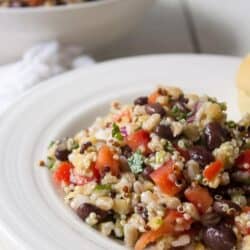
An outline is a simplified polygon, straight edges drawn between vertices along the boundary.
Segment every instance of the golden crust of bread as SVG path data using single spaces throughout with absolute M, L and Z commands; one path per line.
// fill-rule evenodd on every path
M 238 100 L 240 111 L 243 113 L 250 112 L 250 55 L 249 55 L 245 58 L 244 58 L 240 66 L 238 71 L 236 80 L 237 84 L 238 94 Z

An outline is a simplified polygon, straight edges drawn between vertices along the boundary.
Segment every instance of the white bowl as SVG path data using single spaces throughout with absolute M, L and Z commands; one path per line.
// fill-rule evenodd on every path
M 146 11 L 150 8 L 154 0 L 103 0 L 99 1 L 61 6 L 26 8 L 0 8 L 0 63 L 5 63 L 15 59 L 22 55 L 23 51 L 35 43 L 41 41 L 56 39 L 64 43 L 82 44 L 87 51 L 92 51 L 103 46 L 127 33 L 144 15 Z

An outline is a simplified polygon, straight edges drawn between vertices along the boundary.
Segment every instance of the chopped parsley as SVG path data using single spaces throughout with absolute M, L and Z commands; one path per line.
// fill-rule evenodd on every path
M 46 163 L 46 165 L 48 169 L 52 169 L 53 168 L 55 163 L 55 159 L 51 157 L 48 157 Z
M 172 153 L 174 150 L 174 148 L 171 142 L 170 141 L 166 141 L 166 144 L 164 145 L 164 149 L 168 152 Z
M 227 110 L 227 106 L 225 102 L 219 102 L 215 99 L 217 98 L 208 97 L 208 101 L 214 103 L 218 104 L 220 107 L 222 111 L 223 111 Z
M 229 128 L 236 128 L 236 123 L 234 121 L 230 120 L 231 121 L 227 121 L 226 124 Z
M 111 184 L 100 184 L 96 185 L 96 186 L 94 190 L 96 191 L 100 191 L 107 190 L 107 191 L 111 190 Z
M 128 163 L 131 170 L 134 174 L 138 174 L 142 172 L 144 167 L 144 156 L 138 151 L 136 151 L 132 156 L 128 158 Z
M 123 137 L 120 130 L 119 126 L 115 123 L 113 123 L 112 128 L 112 137 L 120 141 L 124 140 L 123 139 Z
M 182 111 L 177 105 L 174 105 L 171 110 L 171 115 L 178 121 L 187 119 L 187 113 Z
M 74 139 L 71 146 L 72 151 L 74 149 L 80 148 L 79 147 L 79 145 Z

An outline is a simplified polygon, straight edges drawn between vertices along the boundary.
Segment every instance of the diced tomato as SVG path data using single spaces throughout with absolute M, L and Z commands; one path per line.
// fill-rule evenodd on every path
M 144 130 L 139 130 L 131 134 L 127 137 L 127 143 L 130 148 L 134 151 L 138 150 L 141 146 L 142 147 L 144 148 L 146 153 L 148 153 L 149 150 L 147 145 L 150 140 L 150 137 L 148 132 Z
M 53 174 L 53 178 L 54 180 L 57 184 L 61 184 L 63 182 L 68 185 L 70 184 L 70 170 L 72 169 L 72 165 L 68 162 L 62 162 L 58 167 Z
M 183 218 L 183 214 L 178 212 L 175 210 L 172 210 L 168 211 L 163 223 L 157 230 L 153 230 L 146 232 L 140 237 L 136 243 L 135 248 L 135 250 L 143 250 L 147 245 L 156 241 L 161 237 L 168 234 L 179 234 L 179 233 L 190 229 L 191 223 L 192 225 L 192 220 L 186 220 Z M 177 225 L 177 218 L 182 219 L 183 223 L 178 223 Z M 179 230 L 182 226 L 183 230 Z M 178 226 L 178 229 L 175 227 Z
M 244 226 L 241 222 L 237 221 L 235 223 L 239 231 L 242 235 L 250 235 L 250 227 L 247 227 L 244 223 Z
M 249 213 L 250 213 L 250 206 L 246 206 L 245 207 L 244 206 L 242 210 L 244 211 L 242 212 Z
M 188 220 L 183 217 L 183 213 L 181 213 L 175 210 L 169 210 L 164 220 L 164 224 L 163 224 L 166 229 L 164 230 L 168 231 L 166 232 L 171 231 L 172 234 L 177 234 L 177 235 L 182 232 L 185 231 L 189 230 L 193 221 L 191 218 L 189 219 Z M 177 220 L 178 218 L 181 219 L 181 223 L 180 220 L 177 224 Z
M 114 154 L 114 153 L 107 145 L 103 145 L 100 149 L 97 156 L 97 160 L 96 165 L 101 174 L 105 172 L 107 167 L 110 168 L 112 175 L 117 176 L 119 173 L 119 161 L 113 158 Z
M 153 230 L 143 233 L 141 237 L 138 239 L 134 248 L 136 250 L 143 250 L 147 245 L 156 241 L 165 234 L 164 228 L 160 227 L 159 229 L 155 230 Z
M 157 169 L 150 174 L 151 179 L 152 179 L 159 188 L 165 193 L 169 195 L 173 196 L 180 192 L 182 188 L 178 185 L 176 185 L 176 181 L 180 180 L 180 178 L 182 178 L 181 172 L 177 169 L 176 168 L 173 161 L 168 161 L 162 166 Z
M 132 118 L 131 115 L 131 111 L 130 109 L 126 109 L 124 110 L 118 114 L 117 114 L 113 116 L 113 120 L 116 122 L 119 122 L 123 120 L 125 122 L 131 122 Z
M 205 167 L 205 169 L 203 171 L 203 175 L 206 179 L 210 181 L 211 180 L 215 178 L 219 173 L 223 167 L 223 162 L 219 160 L 216 161 Z
M 41 5 L 46 1 L 42 0 L 26 0 L 23 2 L 25 2 L 31 6 L 37 6 Z
M 160 95 L 158 92 L 159 91 L 156 91 L 152 93 L 148 96 L 148 103 L 151 104 L 156 103 L 157 99 Z
M 79 175 L 73 168 L 72 173 L 72 177 L 70 181 L 75 184 L 78 185 L 83 185 L 87 183 L 92 181 L 96 181 L 99 182 L 100 178 L 100 174 L 98 169 L 97 168 L 95 164 L 92 164 L 91 166 L 91 170 L 92 174 L 91 176 L 87 176 Z
M 241 153 L 238 158 L 237 158 L 235 162 L 236 166 L 243 170 L 247 170 L 250 171 L 250 149 L 248 150 L 247 150 Z
M 205 188 L 198 185 L 194 186 L 191 186 L 185 190 L 184 194 L 187 200 L 194 204 L 196 206 L 200 213 L 205 213 L 210 206 L 212 205 L 213 201 L 213 199 L 206 188 Z

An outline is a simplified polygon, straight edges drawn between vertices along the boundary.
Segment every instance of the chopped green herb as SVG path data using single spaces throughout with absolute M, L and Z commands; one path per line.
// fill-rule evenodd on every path
M 180 139 L 178 142 L 178 147 L 185 149 L 187 149 L 192 145 L 191 142 L 185 139 Z
M 138 174 L 142 172 L 143 170 L 144 160 L 144 156 L 138 151 L 136 152 L 132 155 L 132 156 L 128 158 L 128 163 L 131 170 L 134 174 Z
M 124 140 L 123 139 L 123 137 L 120 131 L 120 130 L 119 126 L 115 123 L 113 123 L 112 128 L 112 137 L 120 141 Z
M 222 110 L 223 111 L 227 110 L 227 106 L 225 102 L 218 103 L 220 106 Z
M 171 115 L 178 121 L 182 120 L 187 118 L 187 113 L 183 112 L 178 106 L 174 105 L 171 110 Z
M 107 191 L 111 190 L 111 184 L 100 184 L 96 185 L 96 186 L 94 190 L 96 191 L 100 191 L 107 190 Z
M 236 128 L 236 123 L 234 121 L 230 120 L 231 121 L 227 121 L 226 124 L 229 128 Z
M 50 149 L 55 143 L 55 141 L 51 141 L 49 145 L 48 144 L 48 149 Z
M 174 150 L 174 148 L 171 142 L 170 141 L 166 141 L 166 143 L 164 147 L 164 149 L 168 152 L 172 153 Z
M 55 163 L 55 159 L 51 157 L 48 157 L 47 160 L 46 165 L 48 169 L 52 169 L 53 168 Z
M 222 112 L 223 111 L 227 110 L 227 106 L 225 102 L 218 102 L 216 98 L 208 97 L 208 101 L 214 103 L 218 104 L 221 108 Z
M 71 146 L 72 151 L 74 149 L 80 148 L 79 147 L 79 145 L 74 139 Z

